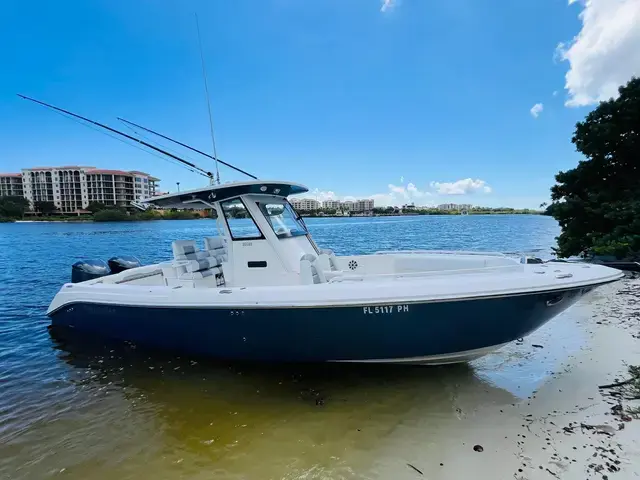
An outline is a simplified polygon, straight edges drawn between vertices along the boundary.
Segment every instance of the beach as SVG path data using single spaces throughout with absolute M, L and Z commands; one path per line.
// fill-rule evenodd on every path
M 622 419 L 618 412 L 619 397 L 611 395 L 614 389 L 599 389 L 598 385 L 605 385 L 628 377 L 626 364 L 640 364 L 640 279 L 627 278 L 615 284 L 601 288 L 575 306 L 570 313 L 586 336 L 586 342 L 563 362 L 544 374 L 545 378 L 541 383 L 537 373 L 521 376 L 514 390 L 527 393 L 509 403 L 498 395 L 479 406 L 473 398 L 459 397 L 456 409 L 459 419 L 445 421 L 425 433 L 423 439 L 416 439 L 411 446 L 404 444 L 402 449 L 388 453 L 402 458 L 406 464 L 401 476 L 388 466 L 379 472 L 378 478 L 408 478 L 453 479 L 469 478 L 526 480 L 560 478 L 569 480 L 591 478 L 628 479 L 640 477 L 640 420 L 634 415 Z M 534 335 L 522 341 L 522 360 L 503 365 L 497 364 L 492 376 L 500 377 L 502 367 L 506 372 L 528 362 L 542 361 L 552 365 L 555 360 L 544 353 L 552 341 L 562 340 Z M 621 401 L 624 409 L 640 406 L 640 401 Z

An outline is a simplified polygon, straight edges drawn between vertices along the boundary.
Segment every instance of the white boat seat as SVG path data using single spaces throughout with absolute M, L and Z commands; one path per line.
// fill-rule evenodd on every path
M 171 243 L 174 256 L 174 261 L 169 265 L 164 266 L 163 270 L 163 274 L 166 284 L 195 287 L 213 287 L 225 284 L 219 259 L 214 256 L 210 256 L 209 251 L 199 251 L 195 240 L 178 240 Z
M 205 258 L 188 260 L 184 264 L 185 268 L 188 273 L 192 273 L 201 271 L 215 267 L 219 266 L 218 260 L 214 257 L 209 257 Z
M 317 258 L 310 254 L 306 254 L 301 257 L 300 264 L 300 284 L 313 284 L 326 283 L 327 281 L 324 271 L 316 264 Z
M 196 280 L 214 276 L 219 275 L 222 273 L 221 269 L 217 267 L 213 267 L 215 268 L 210 268 L 202 270 L 192 272 L 188 272 L 181 274 L 178 278 L 182 280 Z
M 340 271 L 341 269 L 339 268 L 337 258 L 333 250 L 329 249 L 320 249 L 320 253 L 319 258 L 326 254 L 327 258 L 328 256 L 329 268 L 325 268 L 325 270 L 336 271 Z
M 172 242 L 172 249 L 175 260 L 191 260 L 207 258 L 210 254 L 206 251 L 202 251 L 198 249 L 197 245 L 195 240 L 177 240 Z
M 204 240 L 205 245 L 205 249 L 210 257 L 215 257 L 219 263 L 226 262 L 228 261 L 228 253 L 225 240 L 221 237 L 217 236 L 215 237 L 205 237 Z

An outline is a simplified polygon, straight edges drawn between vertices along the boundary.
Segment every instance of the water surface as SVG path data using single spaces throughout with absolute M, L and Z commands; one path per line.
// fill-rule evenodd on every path
M 342 365 L 298 366 L 266 366 L 220 362 L 148 352 L 131 345 L 52 337 L 44 311 L 61 284 L 69 280 L 71 264 L 79 258 L 108 258 L 116 254 L 134 254 L 145 264 L 169 259 L 171 240 L 209 236 L 216 226 L 209 220 L 98 224 L 42 223 L 0 224 L 0 466 L 0 478 L 25 479 L 57 478 L 260 479 L 379 478 L 379 471 L 402 466 L 397 478 L 414 478 L 396 454 L 407 444 L 436 442 L 441 432 L 455 430 L 456 419 L 487 404 L 511 404 L 531 394 L 566 353 L 579 346 L 583 332 L 563 316 L 536 333 L 538 339 L 552 339 L 561 346 L 555 356 L 550 345 L 543 357 L 532 358 L 529 350 L 515 344 L 484 360 L 468 365 L 435 368 Z M 529 253 L 548 258 L 560 228 L 549 216 L 437 216 L 306 219 L 318 246 L 331 248 L 339 254 L 357 254 L 389 249 L 466 249 Z

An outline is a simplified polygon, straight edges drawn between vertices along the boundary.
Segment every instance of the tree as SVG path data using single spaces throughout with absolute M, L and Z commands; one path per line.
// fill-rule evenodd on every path
M 572 140 L 578 151 L 586 157 L 574 169 L 559 172 L 555 177 L 557 184 L 551 188 L 552 202 L 547 211 L 561 224 L 562 232 L 558 239 L 557 253 L 562 257 L 583 254 L 613 255 L 619 258 L 632 258 L 640 255 L 640 79 L 634 78 L 625 86 L 619 88 L 619 97 L 599 104 L 582 122 L 578 122 Z
M 36 211 L 44 215 L 49 215 L 55 212 L 56 211 L 56 207 L 54 203 L 49 201 L 37 201 L 34 203 L 34 207 Z
M 20 196 L 2 196 L 0 199 L 0 217 L 3 217 L 12 219 L 21 218 L 29 207 L 29 202 L 24 198 Z
M 0 216 L 11 218 L 16 218 L 21 217 L 28 206 L 28 201 L 21 197 L 13 196 L 4 196 L 0 198 Z
M 103 203 L 94 201 L 89 203 L 87 207 L 87 210 L 94 214 L 100 211 L 105 210 L 109 207 Z

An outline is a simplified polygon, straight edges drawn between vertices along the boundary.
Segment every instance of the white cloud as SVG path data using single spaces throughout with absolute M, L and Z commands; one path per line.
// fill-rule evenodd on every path
M 322 191 L 317 188 L 310 192 L 312 198 L 314 198 L 321 202 L 327 200 L 333 200 L 338 199 L 337 195 L 332 191 Z
M 382 0 L 382 5 L 380 11 L 384 13 L 385 12 L 391 10 L 392 8 L 396 6 L 397 0 Z
M 618 87 L 630 80 L 632 76 L 640 76 L 640 0 L 579 0 L 583 8 L 579 16 L 583 26 L 580 31 L 569 44 L 560 43 L 556 50 L 556 57 L 569 63 L 565 86 L 569 96 L 565 104 L 571 107 L 576 107 L 589 105 L 618 96 Z M 569 4 L 576 3 L 578 0 L 569 0 Z
M 476 193 L 480 192 L 485 193 L 491 193 L 492 189 L 484 180 L 467 178 L 453 182 L 431 182 L 430 186 L 435 189 L 438 194 L 445 195 L 462 195 Z
M 319 201 L 330 200 L 339 200 L 343 201 L 370 198 L 375 200 L 375 205 L 379 207 L 392 206 L 399 206 L 410 203 L 420 206 L 434 206 L 440 203 L 445 203 L 451 200 L 437 196 L 459 195 L 479 193 L 491 193 L 492 189 L 484 180 L 467 178 L 453 182 L 431 182 L 427 188 L 423 190 L 411 181 L 405 185 L 388 184 L 386 192 L 358 196 L 346 195 L 339 195 L 332 191 L 326 191 L 316 188 L 306 194 L 302 194 L 299 198 L 313 198 Z
M 554 96 L 554 97 L 558 95 L 558 91 L 556 89 L 554 92 L 553 90 L 552 96 Z
M 542 111 L 543 111 L 544 107 L 542 103 L 538 103 L 534 105 L 530 110 L 531 115 L 535 118 L 539 118 L 538 117 Z

